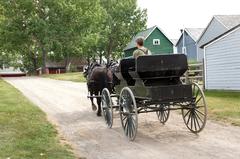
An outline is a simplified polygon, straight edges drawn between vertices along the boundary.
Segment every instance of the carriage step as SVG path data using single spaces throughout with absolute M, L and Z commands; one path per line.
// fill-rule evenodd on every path
M 94 95 L 96 96 L 87 96 L 87 98 L 101 98 L 103 96 L 99 95 Z M 119 97 L 119 95 L 114 94 L 112 95 L 110 96 L 112 97 Z
M 115 94 L 113 94 L 109 96 L 113 97 L 119 97 L 119 95 Z
M 87 96 L 87 98 L 101 98 L 103 96 L 100 95 L 96 95 L 98 96 Z

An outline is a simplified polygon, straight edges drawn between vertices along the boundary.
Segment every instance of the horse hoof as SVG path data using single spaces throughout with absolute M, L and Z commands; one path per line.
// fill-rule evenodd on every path
M 97 107 L 94 105 L 92 105 L 92 110 L 95 111 L 97 110 Z
M 97 116 L 101 117 L 99 116 L 102 116 L 101 113 L 100 114 L 98 111 Z

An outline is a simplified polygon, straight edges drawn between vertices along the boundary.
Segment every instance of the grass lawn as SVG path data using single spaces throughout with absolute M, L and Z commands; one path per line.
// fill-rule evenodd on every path
M 206 91 L 205 94 L 207 99 L 208 109 L 208 114 L 210 119 L 212 119 L 224 121 L 231 123 L 231 124 L 240 126 L 240 92 L 236 92 L 218 91 Z
M 0 158 L 3 159 L 67 159 L 73 159 L 74 157 L 73 153 L 70 151 L 70 147 L 59 142 L 59 138 L 57 134 L 56 129 L 47 121 L 46 116 L 40 109 L 25 98 L 20 92 L 10 85 L 4 81 L 0 79 Z
M 75 82 L 86 82 L 86 80 L 83 75 L 83 73 L 79 72 L 73 72 L 75 73 L 70 73 L 56 74 L 42 75 L 42 77 L 45 77 L 58 80 L 72 81 Z

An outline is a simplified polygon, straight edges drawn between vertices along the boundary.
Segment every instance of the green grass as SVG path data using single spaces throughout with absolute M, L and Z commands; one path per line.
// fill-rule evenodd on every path
M 205 94 L 207 99 L 208 109 L 208 114 L 211 120 L 212 119 L 213 119 L 231 123 L 231 124 L 240 126 L 240 92 L 236 92 L 218 91 L 206 91 Z
M 39 108 L 30 102 L 18 91 L 13 87 L 4 81 L 0 79 L 0 159 L 4 159 L 8 158 L 13 159 L 73 159 L 74 156 L 69 147 L 59 142 L 59 137 L 57 137 L 57 133 L 55 128 L 47 121 L 46 116 Z
M 195 64 L 200 63 L 198 61 L 194 60 L 188 60 L 188 64 Z
M 73 81 L 74 82 L 86 82 L 86 80 L 83 75 L 83 73 L 79 72 L 75 72 L 73 73 L 68 73 L 58 74 L 54 74 L 42 75 L 42 77 L 45 77 L 57 80 Z

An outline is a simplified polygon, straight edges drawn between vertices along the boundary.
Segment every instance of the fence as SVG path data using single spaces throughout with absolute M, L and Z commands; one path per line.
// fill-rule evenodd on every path
M 204 63 L 202 62 L 198 62 L 200 63 L 189 64 L 189 68 L 188 69 L 182 78 L 182 81 L 186 83 L 195 82 L 202 86 L 203 90 L 205 88 L 204 85 Z

